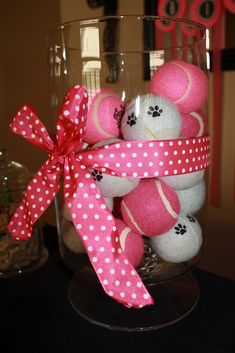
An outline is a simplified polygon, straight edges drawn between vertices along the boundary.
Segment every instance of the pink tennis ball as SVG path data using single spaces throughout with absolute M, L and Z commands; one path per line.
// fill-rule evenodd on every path
M 199 109 L 203 104 L 207 98 L 208 86 L 208 80 L 204 71 L 197 66 L 180 60 L 174 60 L 166 63 L 154 72 L 150 84 L 150 92 L 156 95 L 162 96 L 168 99 L 177 106 L 180 112 L 188 113 Z
M 197 112 L 183 113 L 181 114 L 182 128 L 181 126 L 180 138 L 195 137 L 199 137 L 205 134 L 207 130 L 206 123 L 206 119 L 202 112 L 200 111 L 195 111 Z
M 101 89 L 99 93 L 97 93 L 91 102 L 87 115 L 86 132 L 84 138 L 85 141 L 91 144 L 97 143 L 102 140 L 118 137 L 120 133 L 119 124 L 120 126 L 120 118 L 122 114 L 123 107 L 122 102 L 119 96 L 114 92 L 110 90 L 106 89 Z
M 163 182 L 156 179 L 142 179 L 135 189 L 127 195 L 123 197 L 121 204 L 121 211 L 124 222 L 135 232 L 151 237 L 158 235 L 170 229 L 176 222 L 180 209 L 180 204 L 176 192 L 170 187 Z
M 133 232 L 123 221 L 119 219 L 115 219 L 115 222 L 120 239 L 120 243 L 121 247 L 127 258 L 133 266 L 133 267 L 137 267 L 140 263 L 142 260 L 144 253 L 144 241 L 141 235 L 138 233 Z

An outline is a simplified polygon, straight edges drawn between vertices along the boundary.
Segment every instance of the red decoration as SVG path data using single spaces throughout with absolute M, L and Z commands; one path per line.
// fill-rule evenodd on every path
M 18 113 L 11 124 L 12 131 L 45 150 L 49 153 L 49 157 L 30 182 L 25 192 L 25 196 L 13 216 L 8 226 L 9 233 L 17 240 L 30 238 L 33 225 L 46 209 L 52 201 L 59 188 L 59 180 L 62 175 L 64 180 L 63 191 L 65 202 L 70 213 L 74 226 L 82 240 L 95 271 L 106 293 L 126 306 L 138 308 L 152 304 L 153 301 L 135 270 L 125 256 L 121 248 L 113 216 L 107 208 L 98 188 L 95 183 L 90 172 L 90 168 L 113 175 L 136 178 L 156 177 L 162 175 L 174 175 L 188 173 L 204 169 L 208 166 L 209 158 L 209 137 L 205 136 L 186 139 L 155 141 L 122 141 L 94 149 L 82 150 L 84 133 L 86 128 L 87 98 L 87 93 L 83 87 L 76 85 L 70 89 L 66 95 L 57 119 L 55 143 L 50 137 L 44 126 L 28 106 L 24 106 Z M 74 150 L 75 146 L 79 152 L 75 154 Z

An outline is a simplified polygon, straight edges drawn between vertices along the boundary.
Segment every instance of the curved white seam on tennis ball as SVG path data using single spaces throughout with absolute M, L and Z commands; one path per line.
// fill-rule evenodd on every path
M 125 227 L 121 233 L 120 236 L 120 242 L 122 250 L 125 251 L 125 243 L 127 235 L 127 234 L 131 231 L 129 227 Z
M 189 74 L 188 73 L 180 64 L 176 63 L 172 63 L 172 64 L 177 66 L 181 68 L 185 73 L 188 79 L 189 83 L 189 84 L 186 91 L 185 92 L 180 98 L 174 101 L 175 104 L 178 103 L 185 98 L 186 94 L 187 95 L 191 85 L 191 79 Z
M 129 209 L 126 205 L 124 201 L 122 201 L 122 203 L 126 211 L 128 216 L 133 224 L 140 234 L 144 234 L 144 233 L 141 229 L 137 222 L 134 219 Z
M 104 130 L 102 128 L 99 122 L 97 114 L 97 109 L 102 99 L 106 98 L 107 97 L 113 97 L 113 95 L 112 94 L 102 93 L 104 94 L 100 94 L 100 95 L 96 101 L 94 107 L 94 113 L 93 118 L 95 126 L 99 132 L 100 133 L 105 135 L 109 138 L 113 137 L 114 136 L 108 133 Z
M 170 214 L 173 218 L 178 218 L 178 215 L 172 208 L 169 201 L 167 199 L 164 193 L 162 188 L 161 183 L 161 182 L 157 180 L 155 181 L 157 189 L 159 193 L 165 207 Z
M 196 112 L 191 112 L 190 115 L 191 115 L 195 118 L 196 118 L 199 124 L 200 129 L 199 130 L 198 134 L 195 136 L 199 137 L 202 136 L 203 132 L 203 122 L 201 116 Z
M 176 132 L 175 128 L 165 128 L 165 129 L 158 132 L 154 132 L 156 133 L 154 134 L 151 132 L 150 132 L 148 128 L 145 128 L 145 131 L 149 137 L 152 137 L 157 140 L 158 139 L 164 138 L 166 135 L 167 133 L 167 136 L 172 135 L 172 139 L 174 137 L 178 137 L 178 133 L 176 136 L 175 132 Z

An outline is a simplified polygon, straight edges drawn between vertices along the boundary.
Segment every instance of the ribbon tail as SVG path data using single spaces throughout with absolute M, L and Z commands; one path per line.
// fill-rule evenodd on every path
M 42 165 L 42 166 L 34 176 L 28 185 L 25 192 L 25 196 L 13 215 L 8 226 L 8 230 L 12 237 L 16 240 L 27 239 L 31 237 L 32 233 L 33 225 L 40 217 L 45 211 L 48 207 L 52 201 L 59 188 L 59 180 L 62 171 L 62 167 L 60 163 L 56 162 L 52 156 Z
M 65 182 L 64 187 L 64 193 L 65 201 L 71 215 L 74 226 L 82 240 L 92 265 L 96 273 L 105 292 L 111 297 L 128 307 L 140 308 L 147 305 L 153 304 L 153 300 L 149 294 L 137 273 L 124 254 L 121 248 L 114 219 L 107 207 L 100 194 L 99 190 L 85 165 L 79 163 L 74 155 L 65 160 L 64 169 Z

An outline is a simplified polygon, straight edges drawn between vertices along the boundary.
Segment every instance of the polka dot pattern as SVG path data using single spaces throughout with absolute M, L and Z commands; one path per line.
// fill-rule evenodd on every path
M 43 149 L 47 152 L 52 152 L 54 148 L 54 143 L 50 137 L 45 127 L 30 107 L 25 105 L 21 108 L 17 114 L 13 119 L 10 125 L 10 129 L 16 134 L 22 136 L 32 144 L 36 145 Z
M 91 262 L 106 293 L 126 306 L 139 308 L 154 303 L 144 285 L 140 286 L 141 280 L 135 270 L 126 258 L 119 243 L 119 239 L 113 217 L 107 208 L 98 188 L 91 177 L 89 170 L 83 162 L 83 158 L 76 158 L 73 151 L 76 144 L 76 150 L 82 150 L 83 145 L 82 138 L 85 132 L 87 101 L 87 92 L 81 87 L 77 85 L 70 89 L 64 99 L 56 124 L 56 138 L 54 144 L 44 126 L 28 106 L 24 106 L 13 120 L 11 128 L 14 132 L 49 152 L 49 157 L 30 182 L 25 192 L 24 198 L 12 218 L 8 227 L 9 231 L 15 239 L 26 239 L 31 236 L 33 225 L 50 204 L 59 188 L 59 180 L 63 171 L 64 177 L 64 183 L 63 188 L 65 200 L 75 227 L 83 242 Z M 99 161 L 103 160 L 105 155 L 100 153 L 98 157 Z M 127 154 L 123 153 L 121 158 L 125 159 Z M 130 286 L 125 285 L 128 281 Z
M 35 223 L 45 211 L 53 200 L 55 195 L 59 188 L 59 181 L 63 168 L 60 162 L 52 155 L 47 160 L 43 165 L 34 176 L 34 177 L 29 183 L 25 191 L 24 197 L 22 201 L 12 217 L 8 227 L 9 232 L 11 233 L 16 240 L 31 238 L 33 223 Z
M 27 239 L 31 234 L 33 225 L 50 204 L 59 188 L 59 180 L 63 172 L 64 176 L 63 192 L 65 200 L 75 227 L 86 249 L 91 262 L 106 293 L 126 306 L 138 308 L 154 303 L 135 270 L 129 262 L 122 251 L 113 217 L 100 194 L 99 190 L 89 172 L 89 168 L 93 168 L 109 174 L 118 176 L 144 178 L 165 175 L 174 175 L 192 172 L 206 168 L 209 162 L 209 136 L 180 140 L 148 141 L 125 141 L 112 144 L 91 150 L 83 150 L 83 138 L 86 128 L 87 94 L 83 87 L 76 85 L 71 88 L 66 95 L 62 104 L 56 124 L 56 134 L 54 143 L 43 125 L 34 113 L 28 106 L 24 106 L 13 120 L 11 127 L 12 131 L 49 152 L 49 158 L 39 170 L 28 185 L 24 198 L 11 220 L 8 227 L 9 231 L 15 239 Z
M 173 175 L 195 172 L 207 168 L 209 164 L 210 150 L 210 139 L 208 135 L 185 139 L 179 139 L 159 141 L 134 141 L 128 142 L 124 141 L 107 145 L 103 147 L 96 148 L 92 150 L 91 149 L 80 152 L 77 156 L 78 159 L 82 158 L 83 163 L 87 166 L 112 175 L 130 177 L 143 178 L 156 176 Z M 102 159 L 99 157 L 102 153 Z
M 66 182 L 64 185 L 64 197 L 73 221 L 75 228 L 79 230 L 79 234 L 87 251 L 90 260 L 105 291 L 114 298 L 125 305 L 138 308 L 142 305 L 152 304 L 152 299 L 143 285 L 140 286 L 141 280 L 137 273 L 127 259 L 121 249 L 118 235 L 113 216 L 107 208 L 98 188 L 91 178 L 86 179 L 86 174 L 90 172 L 87 167 L 84 168 L 73 153 L 65 159 L 64 170 L 64 175 Z M 75 180 L 74 173 L 79 174 L 79 178 Z M 126 286 L 126 281 L 130 281 L 130 286 Z M 81 182 L 78 180 L 86 180 L 86 182 Z M 135 295 L 132 294 L 135 290 Z

